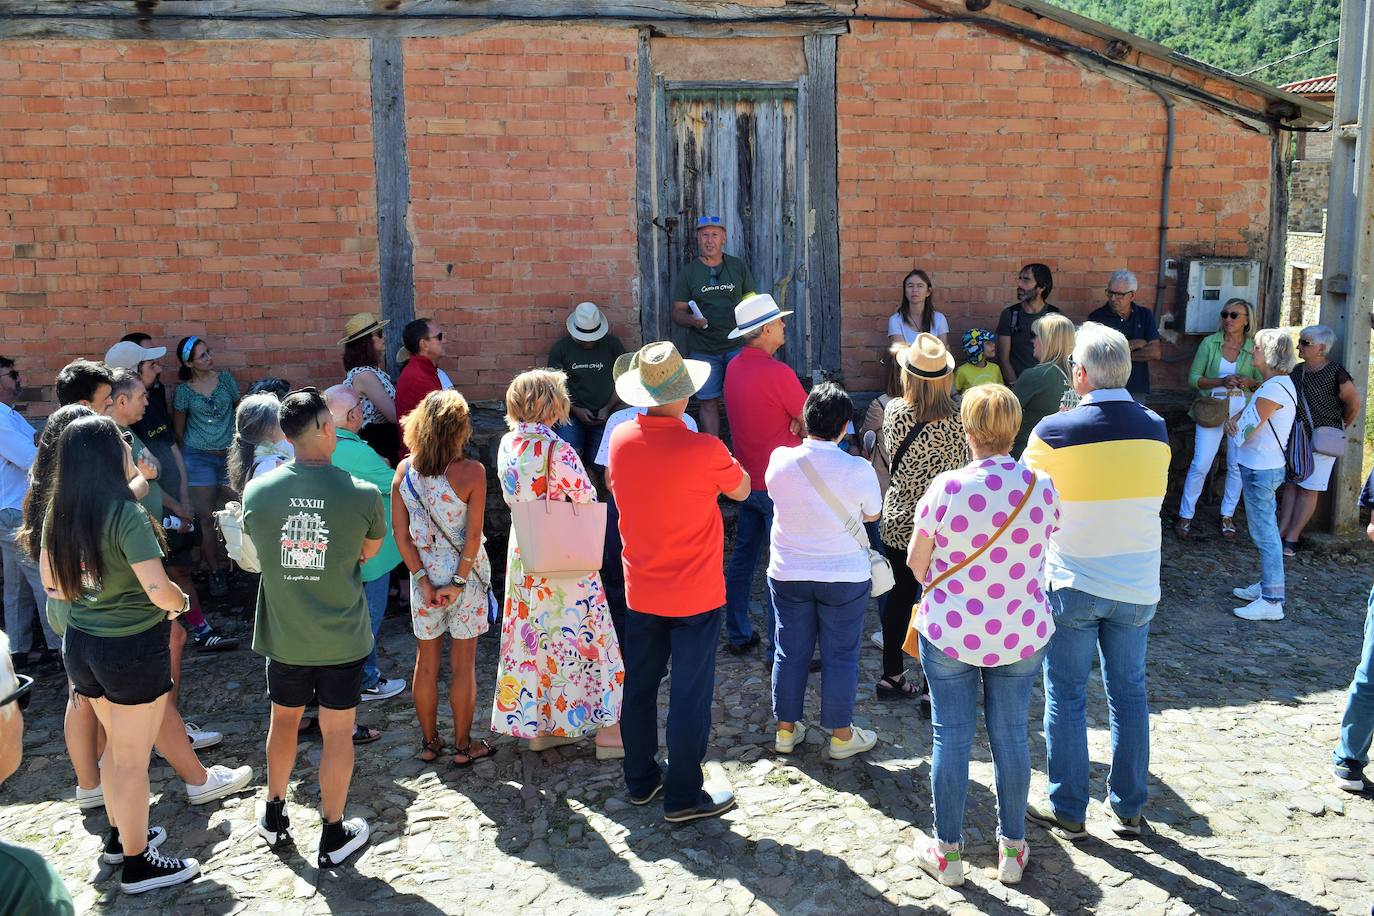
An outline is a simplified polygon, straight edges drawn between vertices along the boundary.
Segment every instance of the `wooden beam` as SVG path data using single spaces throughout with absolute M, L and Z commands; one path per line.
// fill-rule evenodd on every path
M 807 113 L 804 125 L 807 171 L 807 213 L 803 214 L 806 236 L 812 336 L 811 365 L 837 377 L 841 367 L 841 339 L 840 276 L 837 189 L 836 38 L 829 35 L 812 35 L 803 39 L 808 74 L 803 78 Z
M 143 5 L 122 0 L 92 0 L 79 4 L 56 4 L 39 0 L 0 0 L 0 39 L 129 39 L 176 40 L 256 38 L 390 38 L 454 35 L 505 24 L 581 21 L 623 26 L 652 25 L 660 35 L 723 37 L 754 35 L 806 34 L 818 30 L 843 33 L 856 4 L 851 0 L 785 0 L 780 5 L 760 6 L 724 0 L 435 0 L 289 0 L 283 4 L 262 0 L 151 0 Z
M 636 105 L 636 236 L 639 274 L 638 297 L 640 336 L 641 344 L 657 340 L 657 328 L 644 318 L 653 315 L 658 296 L 656 285 L 655 247 L 657 228 L 652 224 L 656 202 L 654 179 L 655 164 L 654 151 L 654 95 L 649 28 L 640 28 L 638 38 Z
M 393 376 L 397 370 L 395 355 L 400 345 L 402 328 L 414 318 L 413 244 L 406 225 L 410 192 L 409 184 L 405 111 L 403 42 L 398 39 L 374 39 L 370 41 L 372 124 L 377 204 L 377 224 L 381 318 L 391 321 L 386 330 L 386 359 Z

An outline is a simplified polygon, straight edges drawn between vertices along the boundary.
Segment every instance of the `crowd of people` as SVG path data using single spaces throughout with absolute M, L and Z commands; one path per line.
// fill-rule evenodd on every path
M 854 722 L 867 609 L 876 597 L 882 665 L 873 700 L 910 704 L 930 717 L 933 828 L 917 842 L 916 862 L 944 885 L 960 885 L 969 760 L 980 705 L 992 750 L 998 806 L 997 878 L 1014 884 L 1028 865 L 1027 821 L 1072 840 L 1085 836 L 1091 798 L 1085 703 L 1094 658 L 1100 659 L 1108 699 L 1112 761 L 1100 817 L 1122 838 L 1147 830 L 1149 718 L 1145 686 L 1147 635 L 1160 598 L 1161 518 L 1171 452 L 1164 421 L 1141 403 L 1160 344 L 1152 312 L 1130 301 L 1137 279 L 1127 270 L 1110 275 L 1106 303 L 1078 327 L 1053 304 L 1050 268 L 1028 263 L 995 332 L 970 328 L 957 361 L 929 272 L 911 270 L 888 329 L 884 387 L 855 428 L 855 402 L 833 381 L 806 388 L 778 357 L 790 314 L 754 285 L 747 265 L 724 252 L 728 227 L 710 216 L 698 222 L 699 257 L 678 273 L 673 320 L 689 329 L 689 355 L 664 340 L 627 352 L 594 302 L 576 305 L 544 366 L 518 374 L 505 393 L 507 425 L 492 469 L 512 518 L 502 584 L 486 551 L 487 467 L 471 455 L 471 407 L 443 370 L 444 330 L 425 318 L 402 329 L 404 365 L 394 382 L 385 369 L 385 321 L 363 313 L 345 324 L 341 382 L 322 391 L 263 379 L 245 396 L 199 335 L 175 343 L 179 383 L 169 399 L 160 379 L 167 350 L 142 333 L 112 344 L 102 361 L 74 360 L 55 379 L 59 405 L 39 434 L 15 409 L 22 367 L 0 356 L 0 542 L 5 562 L 5 652 L 0 658 L 0 779 L 18 765 L 18 717 L 33 683 L 13 670 L 62 662 L 70 689 L 64 724 L 78 807 L 104 806 L 110 826 L 101 859 L 121 868 L 121 889 L 134 894 L 194 879 L 198 861 L 161 852 L 167 833 L 149 822 L 148 763 L 155 748 L 179 774 L 193 805 L 251 789 L 252 769 L 202 765 L 195 752 L 221 740 L 178 714 L 182 652 L 237 649 L 206 620 L 194 579 L 202 568 L 212 600 L 227 593 L 234 563 L 258 574 L 251 649 L 263 657 L 270 707 L 261 838 L 271 847 L 293 840 L 286 793 L 302 737 L 319 735 L 320 866 L 337 866 L 368 841 L 370 826 L 346 813 L 356 748 L 380 737 L 355 717 L 360 703 L 398 697 L 407 680 L 382 671 L 376 647 L 396 573 L 416 644 L 411 680 L 419 760 L 463 768 L 499 752 L 484 732 L 514 737 L 535 753 L 591 737 L 597 759 L 620 760 L 630 802 L 659 805 L 670 824 L 719 815 L 736 804 L 732 791 L 704 780 L 718 646 L 739 657 L 761 650 L 770 674 L 775 752 L 788 756 L 804 749 L 809 675 L 819 672 L 819 708 L 808 715 L 835 761 L 872 751 L 880 736 Z M 1233 299 L 1193 360 L 1197 437 L 1174 531 L 1186 538 L 1215 455 L 1227 441 L 1220 533 L 1231 538 L 1240 497 L 1259 558 L 1260 581 L 1235 588 L 1244 620 L 1283 618 L 1284 567 L 1332 470 L 1330 431 L 1349 425 L 1360 405 L 1326 328 L 1253 331 L 1250 304 Z M 1337 783 L 1354 792 L 1374 788 L 1365 772 L 1374 722 L 1374 593 L 1363 647 L 1333 763 Z M 1048 800 L 1031 803 L 1028 711 L 1034 683 L 1044 681 Z M 23 869 L 33 901 L 62 898 L 61 883 L 26 854 L 0 844 L 0 880 Z M 478 729 L 477 639 L 500 622 L 491 708 Z M 453 735 L 439 733 L 439 674 L 447 635 Z M 767 566 L 763 622 L 750 613 L 758 563 Z M 665 758 L 659 743 L 658 694 L 670 668 Z M 721 499 L 735 503 L 736 528 L 728 564 Z

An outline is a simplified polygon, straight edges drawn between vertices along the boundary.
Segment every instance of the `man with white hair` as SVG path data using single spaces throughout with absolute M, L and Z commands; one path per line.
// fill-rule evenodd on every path
M 0 911 L 28 916 L 69 916 L 74 913 L 73 903 L 59 875 L 36 851 L 0 842 L 0 886 L 3 890 Z M 21 684 L 13 669 L 8 637 L 0 630 L 0 784 L 17 770 L 22 758 L 22 742 L 24 726 L 22 711 L 28 704 L 34 681 L 26 677 Z
M 1120 332 L 1128 341 L 1131 352 L 1131 372 L 1126 388 L 1135 398 L 1150 392 L 1149 362 L 1161 358 L 1160 336 L 1153 312 L 1135 303 L 1132 298 L 1138 287 L 1137 278 L 1130 270 L 1116 270 L 1109 279 L 1106 290 L 1107 299 L 1105 304 L 1091 313 L 1087 319 Z
M 1029 805 L 1026 818 L 1072 840 L 1087 836 L 1084 823 L 1089 801 L 1089 763 L 1085 715 L 1086 685 L 1099 651 L 1111 722 L 1112 762 L 1103 810 L 1118 836 L 1139 836 L 1145 823 L 1141 813 L 1148 797 L 1149 728 L 1145 678 L 1145 657 L 1150 623 L 1160 597 L 1161 531 L 1159 513 L 1166 489 L 1171 447 L 1163 419 L 1134 401 L 1126 387 L 1132 372 L 1132 346 L 1120 332 L 1089 321 L 1078 330 L 1071 360 L 1072 386 L 1082 399 L 1078 408 L 1046 417 L 1034 429 L 1021 460 L 1049 475 L 1061 497 L 1061 525 L 1051 538 L 1046 567 L 1055 630 L 1044 657 L 1045 719 L 1050 805 Z
M 362 565 L 363 590 L 367 601 L 374 647 L 364 664 L 361 700 L 365 702 L 387 699 L 400 693 L 407 687 L 404 679 L 382 677 L 377 662 L 376 640 L 387 607 L 391 573 L 400 562 L 400 556 L 391 528 L 391 483 L 394 471 L 383 457 L 361 438 L 363 411 L 361 401 L 354 389 L 347 385 L 337 385 L 325 390 L 326 401 L 338 435 L 331 462 L 355 478 L 373 484 L 381 492 L 387 532 L 379 552 Z

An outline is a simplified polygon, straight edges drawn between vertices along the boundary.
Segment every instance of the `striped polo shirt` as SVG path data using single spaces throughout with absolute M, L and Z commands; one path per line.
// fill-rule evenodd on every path
M 1049 474 L 1061 498 L 1060 528 L 1051 538 L 1046 569 L 1051 588 L 1073 588 L 1103 598 L 1134 604 L 1156 604 L 1160 597 L 1161 513 L 1171 452 L 1164 419 L 1132 400 L 1126 388 L 1097 390 L 1085 395 L 1077 409 L 1048 416 L 1034 428 L 1022 458 L 1025 464 Z

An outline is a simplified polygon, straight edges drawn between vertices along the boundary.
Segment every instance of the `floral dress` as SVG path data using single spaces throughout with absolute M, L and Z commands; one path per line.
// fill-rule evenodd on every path
M 468 506 L 453 490 L 445 474 L 423 477 L 408 464 L 400 491 L 409 519 L 408 530 L 422 561 L 423 570 L 430 582 L 442 584 L 454 580 L 461 560 L 459 548 L 466 543 Z M 417 638 L 427 640 L 442 637 L 446 632 L 454 639 L 474 639 L 488 630 L 488 593 L 491 576 L 490 562 L 483 543 L 479 548 L 459 600 L 443 607 L 425 606 L 419 572 L 410 575 L 410 596 L 413 631 Z
M 513 525 L 509 541 L 499 664 L 492 716 L 493 731 L 526 739 L 542 735 L 576 737 L 619 721 L 625 671 L 598 571 L 583 577 L 544 577 L 525 573 Z M 546 425 L 523 423 L 501 440 L 497 461 L 503 496 L 508 505 L 545 498 L 566 499 L 580 503 L 596 502 L 595 490 L 575 451 Z M 550 461 L 549 493 L 545 493 L 545 473 Z

